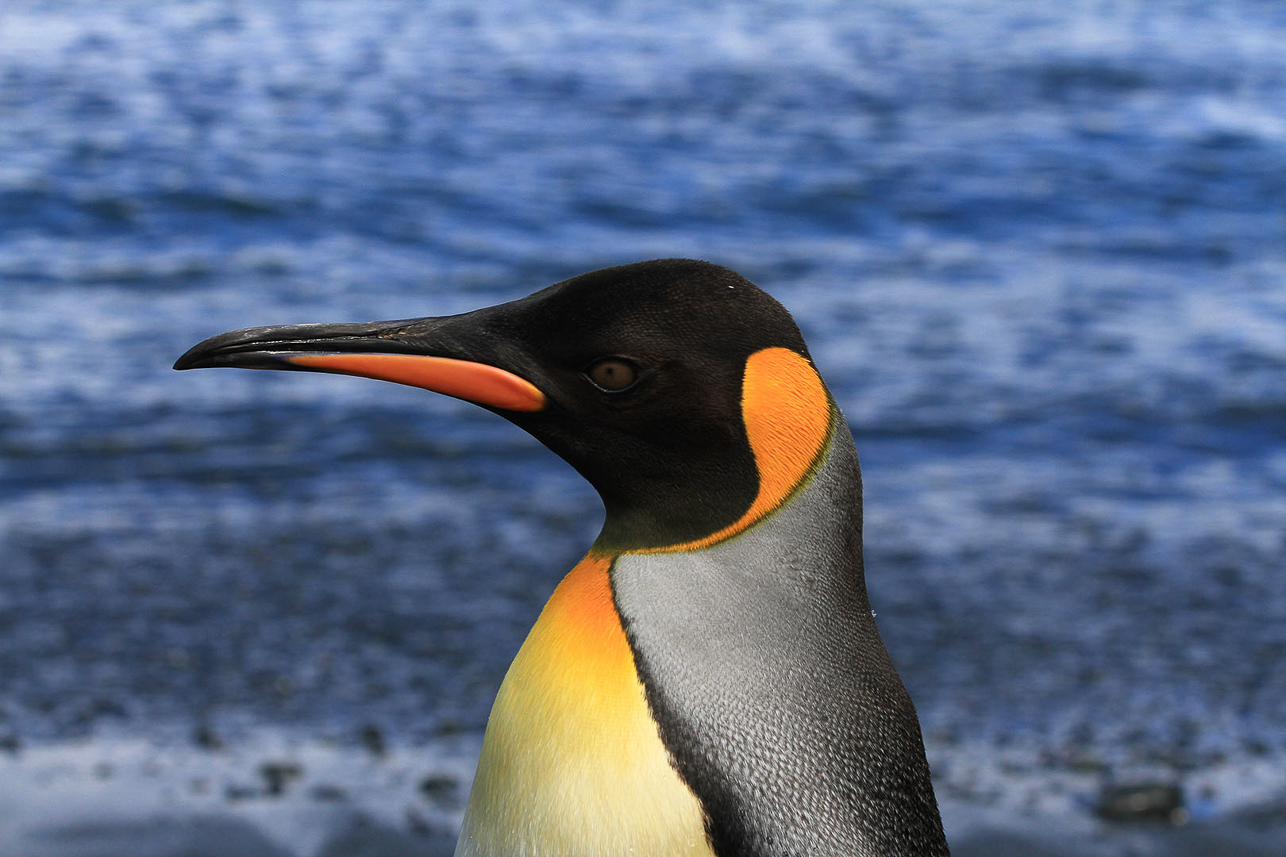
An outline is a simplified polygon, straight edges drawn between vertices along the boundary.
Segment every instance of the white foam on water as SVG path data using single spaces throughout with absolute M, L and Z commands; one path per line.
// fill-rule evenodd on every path
M 362 818 L 394 829 L 420 828 L 446 834 L 459 828 L 477 754 L 477 740 L 469 738 L 414 747 L 391 745 L 383 754 L 265 731 L 220 751 L 152 742 L 144 738 L 104 738 L 31 747 L 0 755 L 0 854 L 55 853 L 59 836 L 87 825 L 134 826 L 145 837 L 149 824 L 160 834 L 166 822 L 218 816 L 246 821 L 293 854 L 312 855 L 329 838 Z M 272 764 L 284 771 L 280 794 L 271 794 L 262 768 Z M 420 787 L 427 781 L 434 783 L 427 791 Z

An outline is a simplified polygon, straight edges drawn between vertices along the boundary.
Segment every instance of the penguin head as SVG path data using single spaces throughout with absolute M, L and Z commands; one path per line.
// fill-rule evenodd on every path
M 577 276 L 515 301 L 459 315 L 357 324 L 312 324 L 250 328 L 211 337 L 178 359 L 175 369 L 225 366 L 350 374 L 413 385 L 472 401 L 511 420 L 565 459 L 593 485 L 604 501 L 607 517 L 598 545 L 606 549 L 659 549 L 707 540 L 747 522 L 748 512 L 765 502 L 766 481 L 799 483 L 814 464 L 832 424 L 834 410 L 792 317 L 777 301 L 732 270 L 699 261 L 666 259 L 608 268 Z M 795 486 L 782 483 L 768 492 L 781 495 Z

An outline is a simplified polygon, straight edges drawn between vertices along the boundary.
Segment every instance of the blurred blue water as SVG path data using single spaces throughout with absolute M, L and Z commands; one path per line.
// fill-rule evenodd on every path
M 0 731 L 39 741 L 108 728 L 147 734 L 209 720 L 227 731 L 269 722 L 340 735 L 369 720 L 408 738 L 481 727 L 500 675 L 548 592 L 597 532 L 598 501 L 567 467 L 496 417 L 412 390 L 350 379 L 168 371 L 174 358 L 205 335 L 252 324 L 442 315 L 500 301 L 601 264 L 685 254 L 737 267 L 793 310 L 856 433 L 866 476 L 868 579 L 884 634 L 921 711 L 930 743 L 1034 741 L 1049 759 L 1164 760 L 1190 767 L 1284 747 L 1286 638 L 1286 8 L 1270 3 L 929 2 L 545 3 L 42 2 L 7 0 L 0 14 Z

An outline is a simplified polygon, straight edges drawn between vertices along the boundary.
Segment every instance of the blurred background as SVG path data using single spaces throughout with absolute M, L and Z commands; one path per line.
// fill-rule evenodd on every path
M 196 816 L 247 854 L 358 854 L 381 834 L 411 852 L 454 835 L 489 706 L 506 666 L 556 581 L 584 552 L 602 519 L 597 497 L 567 466 L 500 418 L 422 391 L 355 379 L 244 372 L 172 373 L 173 359 L 205 336 L 246 325 L 437 316 L 506 300 L 591 268 L 660 256 L 699 257 L 738 269 L 792 310 L 853 429 L 865 471 L 867 580 L 887 645 L 917 703 L 950 833 L 1069 829 L 1115 847 L 1136 828 L 1098 822 L 1117 785 L 1151 785 L 1160 818 L 1199 825 L 1284 815 L 1286 781 L 1286 7 L 1272 2 L 769 2 L 100 2 L 6 0 L 0 8 L 0 782 L 0 839 L 40 853 L 149 853 Z

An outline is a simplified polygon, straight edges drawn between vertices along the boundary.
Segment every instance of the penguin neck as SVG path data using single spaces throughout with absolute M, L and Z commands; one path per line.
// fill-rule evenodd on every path
M 947 853 L 915 711 L 879 636 L 865 590 L 861 557 L 860 475 L 850 433 L 842 425 L 829 437 L 820 466 L 777 508 L 742 531 L 701 550 L 626 553 L 615 560 L 611 572 L 615 599 L 660 733 L 680 775 L 700 800 L 714 854 L 759 857 L 783 854 L 880 854 L 886 857 L 922 857 Z
M 622 487 L 618 475 L 610 488 L 602 484 L 595 485 L 604 504 L 605 521 L 591 551 L 600 555 L 616 555 L 633 551 L 661 549 L 693 542 L 729 526 L 741 518 L 754 500 L 758 486 L 753 459 L 747 450 L 739 450 L 740 455 L 697 462 L 689 467 L 664 468 L 665 472 L 654 474 Z

